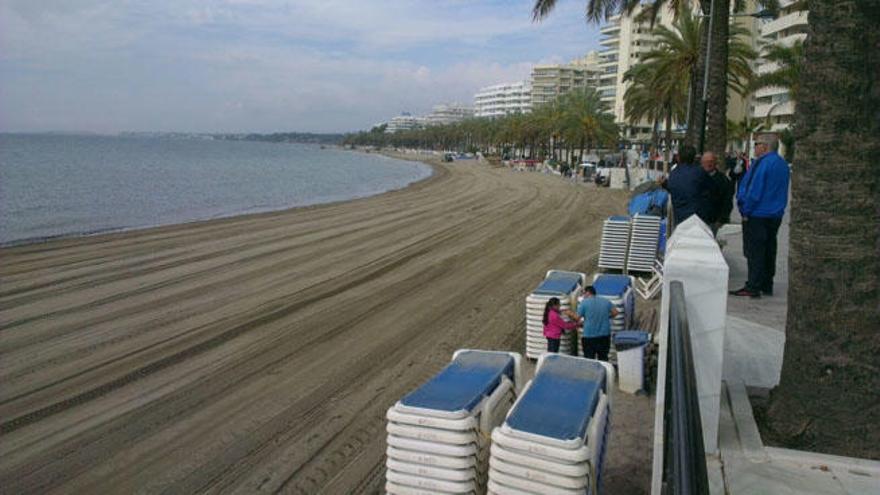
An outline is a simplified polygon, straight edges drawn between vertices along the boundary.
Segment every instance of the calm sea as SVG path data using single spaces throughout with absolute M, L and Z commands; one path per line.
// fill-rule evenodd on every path
M 180 223 L 219 217 L 289 208 L 368 196 L 399 188 L 430 175 L 430 168 L 425 165 L 378 156 L 310 145 L 162 138 L 38 135 L 0 135 L 0 244 L 14 244 L 51 238 Z

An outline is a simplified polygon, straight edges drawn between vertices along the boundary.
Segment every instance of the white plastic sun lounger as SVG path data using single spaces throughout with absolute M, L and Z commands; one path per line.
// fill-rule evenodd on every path
M 458 350 L 448 365 L 430 380 L 397 402 L 387 413 L 387 432 L 386 493 L 476 493 L 484 490 L 488 475 L 489 435 L 493 428 L 503 421 L 522 384 L 520 358 L 516 353 L 470 350 Z
M 539 360 L 535 378 L 526 387 L 510 411 L 504 424 L 493 430 L 489 476 L 489 493 L 524 493 L 537 494 L 550 493 L 595 494 L 599 489 L 606 442 L 608 436 L 611 397 L 609 384 L 614 381 L 614 369 L 609 363 L 549 353 Z

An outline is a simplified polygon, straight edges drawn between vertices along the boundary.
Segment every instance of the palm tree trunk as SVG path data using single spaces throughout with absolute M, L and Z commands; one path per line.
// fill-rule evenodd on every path
M 667 110 L 665 122 L 665 139 L 666 147 L 664 157 L 664 163 L 663 170 L 664 174 L 668 174 L 669 172 L 668 168 L 671 156 L 672 138 L 672 107 L 671 103 L 667 103 Z
M 709 73 L 708 100 L 709 105 L 707 123 L 705 149 L 713 152 L 718 156 L 722 156 L 726 148 L 727 134 L 727 97 L 729 28 L 730 0 L 714 0 L 711 52 L 709 53 L 710 67 Z
M 790 284 L 785 349 L 781 381 L 771 396 L 764 433 L 771 441 L 795 448 L 808 448 L 834 454 L 880 459 L 880 376 L 877 357 L 880 347 L 880 224 L 880 182 L 875 161 L 880 148 L 880 96 L 876 85 L 880 78 L 880 61 L 878 57 L 880 12 L 874 0 L 817 0 L 810 2 L 809 35 L 805 43 L 805 62 L 796 110 L 797 154 L 793 171 L 790 240 Z
M 703 118 L 702 95 L 704 72 L 708 47 L 708 22 L 702 21 L 701 33 L 700 50 L 696 65 L 690 77 L 689 98 L 689 103 L 687 119 L 687 128 L 683 143 L 685 144 L 697 147 L 700 133 L 705 123 Z M 711 4 L 711 0 L 700 0 L 700 10 L 705 15 L 709 15 Z

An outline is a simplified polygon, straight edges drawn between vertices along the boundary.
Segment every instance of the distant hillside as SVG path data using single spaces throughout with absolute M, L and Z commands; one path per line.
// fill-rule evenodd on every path
M 304 133 L 291 132 L 289 133 L 255 134 L 217 134 L 213 136 L 217 139 L 247 141 L 256 141 L 286 143 L 332 144 L 340 144 L 343 140 L 344 134 L 326 134 Z

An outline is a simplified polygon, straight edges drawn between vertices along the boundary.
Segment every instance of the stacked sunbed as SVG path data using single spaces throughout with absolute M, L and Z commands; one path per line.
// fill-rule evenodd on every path
M 562 310 L 575 310 L 578 297 L 586 279 L 585 274 L 576 272 L 549 270 L 541 283 L 526 299 L 526 354 L 528 358 L 536 359 L 547 351 L 547 341 L 543 334 L 543 314 L 546 303 L 551 297 L 559 297 Z M 565 354 L 572 354 L 577 350 L 576 343 L 572 341 L 576 333 L 572 332 L 561 339 L 559 352 Z
M 624 330 L 631 327 L 635 311 L 635 299 L 633 291 L 634 277 L 626 275 L 614 274 L 595 274 L 592 284 L 596 291 L 597 295 L 610 301 L 619 314 L 611 320 L 611 328 L 612 332 Z
M 458 350 L 448 365 L 430 380 L 395 404 L 387 413 L 387 433 L 386 492 L 390 494 L 457 493 L 480 493 L 485 491 L 487 476 L 490 432 L 503 421 L 521 386 L 520 356 L 515 353 L 468 350 Z
M 656 259 L 661 225 L 661 217 L 642 214 L 636 214 L 632 220 L 626 267 L 628 271 L 645 272 L 651 272 L 653 268 Z
M 631 220 L 629 216 L 612 216 L 604 221 L 598 266 L 604 269 L 615 269 L 620 270 L 624 269 L 625 265 L 630 234 Z
M 510 411 L 503 425 L 493 431 L 489 473 L 488 494 L 596 494 L 599 490 L 608 434 L 610 430 L 610 384 L 614 382 L 613 369 L 609 364 L 587 359 L 548 353 L 540 359 L 534 380 L 529 383 Z

